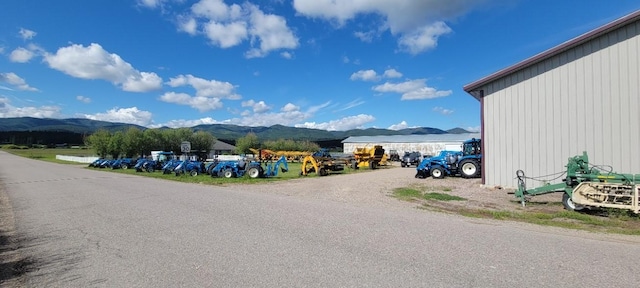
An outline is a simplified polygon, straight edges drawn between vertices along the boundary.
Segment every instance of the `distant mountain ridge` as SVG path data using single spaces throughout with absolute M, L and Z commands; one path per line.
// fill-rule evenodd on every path
M 195 131 L 206 131 L 212 133 L 217 139 L 236 139 L 242 137 L 251 132 L 256 134 L 260 140 L 270 140 L 285 139 L 314 141 L 323 140 L 343 139 L 353 136 L 405 135 L 442 134 L 461 134 L 470 132 L 460 128 L 456 128 L 448 130 L 426 127 L 409 128 L 398 130 L 383 129 L 379 128 L 355 129 L 343 131 L 330 131 L 318 129 L 292 127 L 280 125 L 251 127 L 226 124 L 209 124 L 190 127 Z M 24 117 L 15 118 L 0 118 L 0 131 L 4 132 L 15 131 L 47 131 L 68 132 L 84 134 L 90 134 L 100 129 L 112 131 L 124 130 L 133 127 L 143 130 L 149 129 L 135 124 L 109 122 L 80 118 L 59 119 Z

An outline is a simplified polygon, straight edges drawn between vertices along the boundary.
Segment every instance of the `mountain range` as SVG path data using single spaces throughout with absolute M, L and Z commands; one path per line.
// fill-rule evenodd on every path
M 460 128 L 445 130 L 428 127 L 420 127 L 395 130 L 375 128 L 355 129 L 344 131 L 331 131 L 316 129 L 291 127 L 280 125 L 251 127 L 226 124 L 209 124 L 190 127 L 195 131 L 206 131 L 211 133 L 218 139 L 236 139 L 245 136 L 249 133 L 255 133 L 259 139 L 268 140 L 286 139 L 315 141 L 322 140 L 344 139 L 353 136 L 405 135 L 436 134 L 453 134 L 470 133 L 464 129 Z M 77 133 L 82 134 L 90 134 L 100 129 L 114 131 L 125 130 L 134 127 L 144 131 L 149 128 L 133 124 L 109 122 L 80 118 L 59 119 L 24 117 L 16 118 L 0 118 L 0 132 L 22 131 L 39 131 Z M 171 129 L 164 127 L 160 129 Z

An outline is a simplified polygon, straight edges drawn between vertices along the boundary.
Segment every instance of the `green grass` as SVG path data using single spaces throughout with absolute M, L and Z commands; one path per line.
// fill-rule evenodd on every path
M 452 189 L 448 187 L 416 187 L 412 188 L 406 187 L 401 188 L 397 188 L 393 191 L 393 195 L 397 198 L 401 200 L 407 201 L 426 200 L 449 201 L 462 201 L 467 199 L 453 195 L 450 195 L 445 193 L 435 192 L 432 190 L 437 190 L 445 192 L 450 192 Z

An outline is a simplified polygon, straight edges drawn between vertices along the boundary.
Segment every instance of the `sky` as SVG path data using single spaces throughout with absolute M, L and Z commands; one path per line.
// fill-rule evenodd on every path
M 166 127 L 191 127 L 202 124 L 232 124 L 246 126 L 280 125 L 337 131 L 372 128 L 399 129 L 417 127 L 432 127 L 446 130 L 458 127 L 477 132 L 480 128 L 480 103 L 463 90 L 463 86 L 640 9 L 640 0 L 257 0 L 240 1 L 220 0 L 55 0 L 3 0 L 0 4 L 0 117 L 81 118 L 135 124 L 150 128 Z

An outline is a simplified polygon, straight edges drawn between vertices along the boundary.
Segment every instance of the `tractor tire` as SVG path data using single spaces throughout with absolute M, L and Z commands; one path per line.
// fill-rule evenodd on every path
M 572 201 L 571 196 L 568 195 L 570 194 L 564 193 L 563 194 L 562 202 L 565 209 L 569 211 L 579 211 L 584 209 L 584 207 L 576 204 Z
M 354 161 L 351 162 L 351 168 L 353 169 L 357 169 L 359 168 L 358 163 L 358 162 L 354 160 Z
M 477 160 L 471 159 L 466 159 L 462 161 L 459 164 L 461 176 L 464 178 L 476 178 L 480 177 L 480 164 Z
M 328 169 L 322 168 L 320 168 L 319 171 L 319 176 L 327 176 L 329 174 L 327 170 Z
M 369 168 L 372 169 L 377 169 L 377 162 L 374 161 L 370 161 L 369 164 Z
M 228 169 L 224 171 L 224 177 L 227 178 L 235 178 L 237 176 L 235 172 L 234 172 L 230 169 Z
M 194 169 L 195 170 L 191 170 L 189 173 L 189 175 L 194 177 L 199 175 L 199 174 L 198 170 Z
M 257 167 L 251 167 L 247 172 L 248 176 L 251 178 L 260 178 L 262 173 L 260 173 L 260 169 Z
M 403 167 L 403 168 L 407 166 L 405 162 L 401 162 L 401 167 Z
M 125 170 L 129 168 L 130 167 L 126 164 L 122 164 L 121 167 L 121 169 Z
M 432 167 L 430 172 L 432 177 L 435 179 L 443 179 L 445 176 L 445 172 L 443 168 L 439 166 L 436 166 Z

